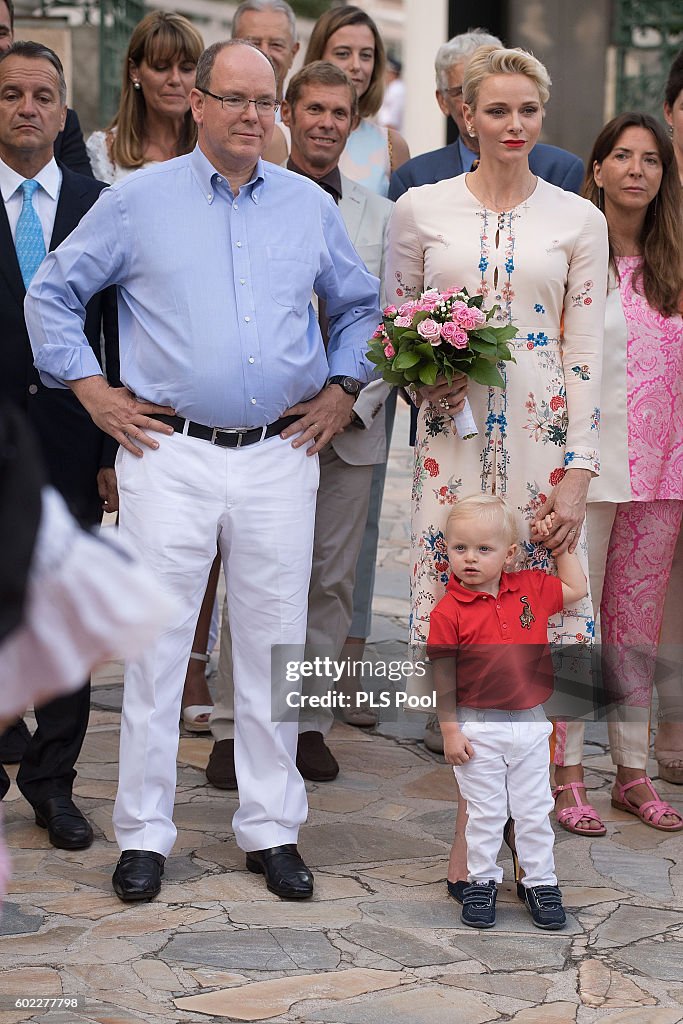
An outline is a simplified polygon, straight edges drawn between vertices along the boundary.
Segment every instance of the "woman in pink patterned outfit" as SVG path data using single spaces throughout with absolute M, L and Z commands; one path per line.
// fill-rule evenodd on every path
M 611 803 L 639 817 L 646 825 L 666 831 L 683 830 L 683 817 L 659 797 L 646 773 L 649 744 L 649 714 L 658 641 L 668 581 L 683 513 L 683 320 L 680 314 L 683 291 L 683 226 L 678 175 L 673 148 L 662 127 L 649 115 L 623 114 L 606 124 L 595 144 L 583 193 L 604 211 L 609 227 L 611 287 L 606 316 L 602 406 L 604 410 L 602 450 L 612 456 L 613 468 L 593 483 L 589 491 L 588 537 L 592 596 L 600 615 L 604 680 L 619 719 L 609 723 L 610 749 L 617 772 Z M 588 835 L 605 830 L 593 809 L 581 800 L 583 729 L 580 722 L 558 727 L 555 754 L 559 820 L 568 830 Z

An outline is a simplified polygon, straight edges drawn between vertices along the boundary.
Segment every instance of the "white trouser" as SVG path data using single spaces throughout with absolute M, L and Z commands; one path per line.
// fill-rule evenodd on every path
M 486 710 L 458 706 L 457 715 L 463 733 L 474 747 L 474 756 L 464 765 L 453 768 L 463 798 L 467 801 L 468 817 L 466 829 L 469 881 L 502 881 L 503 872 L 496 862 L 508 813 L 514 820 L 515 842 L 520 865 L 525 873 L 523 884 L 529 887 L 545 884 L 556 885 L 553 851 L 554 835 L 548 816 L 553 807 L 549 781 L 549 736 L 552 730 L 541 706 L 524 711 Z
M 278 437 L 240 449 L 225 449 L 177 433 L 160 438 L 159 448 L 138 459 L 121 448 L 117 459 L 121 529 L 156 576 L 162 589 L 179 599 L 170 626 L 141 658 L 126 664 L 121 734 L 119 787 L 112 820 L 120 848 L 170 853 L 176 837 L 173 815 L 181 695 L 197 617 L 218 542 L 226 575 L 227 599 L 232 628 L 235 687 L 235 759 L 241 804 L 232 821 L 238 846 L 248 851 L 294 842 L 307 812 L 305 786 L 296 768 L 297 724 L 271 721 L 271 645 L 304 643 L 319 460 Z M 293 688 L 283 680 L 273 680 L 273 691 Z

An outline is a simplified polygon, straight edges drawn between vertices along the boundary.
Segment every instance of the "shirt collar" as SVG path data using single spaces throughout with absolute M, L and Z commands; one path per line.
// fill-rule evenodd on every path
M 337 204 L 342 199 L 342 185 L 341 176 L 338 165 L 331 169 L 327 174 L 320 178 L 316 178 L 301 169 L 290 157 L 287 163 L 287 168 L 292 171 L 310 179 L 316 183 L 329 194 L 330 194 Z
M 58 199 L 61 181 L 61 172 L 54 157 L 33 177 L 54 202 Z M 26 177 L 19 174 L 0 159 L 0 191 L 5 202 L 9 200 L 21 186 Z
M 474 162 L 478 158 L 477 154 L 468 148 L 463 141 L 461 137 L 458 137 L 457 142 L 459 149 L 460 157 L 464 172 L 470 171 Z
M 225 182 L 226 188 L 230 191 L 229 185 L 221 172 L 217 171 L 197 144 L 190 156 L 190 165 L 195 179 L 199 185 L 206 200 L 210 205 L 213 201 L 215 196 L 216 188 L 221 182 Z M 244 190 L 248 191 L 253 201 L 258 204 L 260 191 L 265 182 L 264 164 L 260 157 L 249 181 L 241 187 L 240 192 Z
M 470 603 L 478 599 L 487 599 L 492 596 L 484 592 L 474 591 L 464 587 L 460 581 L 451 573 L 447 586 L 447 591 L 455 598 L 462 603 Z M 508 573 L 502 572 L 499 590 L 499 596 L 506 592 L 513 592 L 518 590 L 520 586 L 519 580 L 516 573 Z

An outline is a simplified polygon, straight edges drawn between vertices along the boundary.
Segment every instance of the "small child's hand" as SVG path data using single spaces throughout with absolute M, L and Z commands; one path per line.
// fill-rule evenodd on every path
M 451 765 L 460 766 L 468 762 L 474 755 L 474 750 L 471 744 L 459 729 L 454 733 L 444 734 L 444 755 L 446 762 Z
M 549 537 L 553 530 L 554 520 L 556 516 L 555 512 L 552 511 L 540 520 L 533 523 L 531 527 L 531 533 L 541 539 L 541 540 Z

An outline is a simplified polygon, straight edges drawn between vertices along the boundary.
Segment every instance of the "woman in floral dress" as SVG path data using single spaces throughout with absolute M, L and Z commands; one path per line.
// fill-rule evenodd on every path
M 471 294 L 483 294 L 486 308 L 497 305 L 496 323 L 512 323 L 519 331 L 513 346 L 516 363 L 501 364 L 507 387 L 503 391 L 468 382 L 467 391 L 479 436 L 461 441 L 449 414 L 462 406 L 464 381 L 423 388 L 416 445 L 412 516 L 411 643 L 426 643 L 430 612 L 444 593 L 449 573 L 443 529 L 451 504 L 474 492 L 501 494 L 530 522 L 554 510 L 554 532 L 548 543 L 557 551 L 577 550 L 588 575 L 586 544 L 582 529 L 588 483 L 599 470 L 598 436 L 601 356 L 606 288 L 607 232 L 603 215 L 589 202 L 536 178 L 529 170 L 527 155 L 539 137 L 550 80 L 543 65 L 524 51 L 482 47 L 473 55 L 464 80 L 464 112 L 468 131 L 479 138 L 480 164 L 476 172 L 407 191 L 398 201 L 390 224 L 387 263 L 387 299 L 398 305 L 419 295 L 424 288 L 466 287 Z M 553 644 L 590 645 L 594 626 L 589 596 L 550 621 L 549 638 Z M 555 571 L 546 547 L 531 540 L 525 546 L 525 566 Z M 451 883 L 466 878 L 464 842 L 455 845 L 448 876 Z M 463 835 L 461 800 L 456 835 Z

